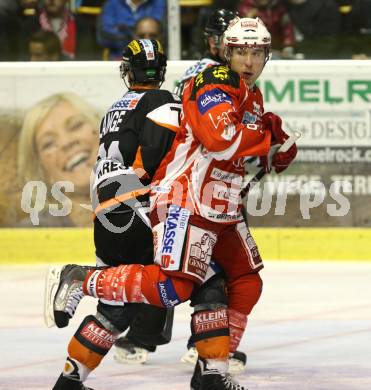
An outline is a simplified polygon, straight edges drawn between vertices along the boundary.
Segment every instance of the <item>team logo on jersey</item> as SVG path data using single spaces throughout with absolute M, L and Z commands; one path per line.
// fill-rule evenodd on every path
M 204 82 L 203 74 L 202 72 L 198 74 L 195 80 L 195 86 L 198 87 Z
M 217 79 L 224 80 L 228 79 L 229 75 L 228 73 L 229 69 L 227 67 L 223 66 L 219 66 L 215 68 L 212 73 L 213 73 L 213 76 Z
M 233 122 L 232 121 L 228 114 L 234 111 L 234 109 L 230 109 L 222 113 L 215 118 L 209 113 L 208 115 L 212 123 L 216 130 L 221 124 L 224 128 Z
M 205 114 L 208 110 L 217 105 L 225 102 L 231 105 L 232 105 L 232 99 L 225 93 L 216 87 L 215 89 L 211 90 L 212 91 L 207 91 L 198 97 L 197 101 L 197 105 L 199 110 L 201 114 Z

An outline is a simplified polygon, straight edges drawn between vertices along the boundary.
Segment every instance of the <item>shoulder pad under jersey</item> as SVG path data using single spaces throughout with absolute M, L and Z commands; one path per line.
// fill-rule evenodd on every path
M 149 109 L 153 109 L 167 103 L 178 103 L 182 100 L 176 95 L 172 93 L 167 90 L 155 89 L 151 90 L 148 90 L 145 95 L 145 98 L 143 99 L 143 103 L 145 102 L 147 108 Z
M 196 76 L 201 72 L 202 72 L 209 67 L 219 65 L 219 63 L 209 58 L 204 58 L 197 62 L 193 65 L 189 67 L 181 77 L 179 81 L 182 82 Z
M 233 71 L 228 67 L 220 65 L 205 69 L 203 72 L 199 73 L 195 79 L 194 84 L 194 90 L 195 92 L 200 89 L 204 87 L 205 85 L 210 84 L 216 85 L 221 84 L 230 85 L 231 87 L 238 88 L 240 84 L 240 77 L 237 73 Z

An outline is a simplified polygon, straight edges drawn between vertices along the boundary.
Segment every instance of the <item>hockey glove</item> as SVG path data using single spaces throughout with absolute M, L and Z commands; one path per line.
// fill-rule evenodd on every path
M 266 112 L 262 117 L 263 127 L 270 131 L 272 135 L 271 140 L 271 145 L 279 144 L 283 144 L 287 139 L 289 136 L 283 131 L 282 126 L 282 119 L 277 115 L 271 112 Z
M 282 145 L 289 137 L 282 128 L 282 119 L 278 115 L 268 112 L 263 115 L 262 120 L 267 129 L 271 130 L 272 138 L 271 145 Z M 284 171 L 291 163 L 295 158 L 297 154 L 297 148 L 295 143 L 285 152 L 278 152 L 273 155 L 272 160 L 272 165 L 275 169 L 275 173 L 280 173 Z
M 267 155 L 263 156 L 259 156 L 259 162 L 257 166 L 263 169 L 266 174 L 270 173 L 271 169 L 271 164 Z
M 272 164 L 272 165 L 275 169 L 275 173 L 280 173 L 284 171 L 291 163 L 295 158 L 297 154 L 297 149 L 296 144 L 294 144 L 285 152 L 278 152 L 273 155 Z

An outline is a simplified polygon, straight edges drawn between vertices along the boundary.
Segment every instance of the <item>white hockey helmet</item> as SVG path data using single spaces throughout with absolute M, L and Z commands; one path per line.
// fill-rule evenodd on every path
M 265 62 L 269 61 L 271 54 L 271 35 L 266 27 L 260 18 L 241 18 L 237 17 L 230 22 L 230 23 L 224 34 L 224 44 L 226 48 L 226 59 L 230 58 L 230 49 L 235 46 L 257 47 L 265 49 L 266 57 Z

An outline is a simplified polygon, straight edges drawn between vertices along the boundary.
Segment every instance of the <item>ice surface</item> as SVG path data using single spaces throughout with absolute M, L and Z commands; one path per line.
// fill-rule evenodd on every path
M 250 317 L 248 329 L 240 348 L 248 354 L 247 370 L 237 379 L 251 389 L 275 389 L 296 390 L 313 389 L 340 390 L 344 389 L 371 390 L 371 263 L 353 262 L 267 262 L 265 268 L 261 273 L 264 283 L 263 296 Z M 64 329 L 46 328 L 43 323 L 42 313 L 45 266 L 0 266 L 1 313 L 0 318 L 0 390 L 51 389 L 63 366 L 68 342 L 84 315 L 95 311 L 95 301 L 89 297 L 81 304 L 70 326 Z M 159 347 L 157 352 L 149 355 L 149 361 L 144 365 L 120 365 L 113 360 L 112 353 L 108 354 L 102 363 L 88 379 L 86 384 L 97 390 L 125 390 L 129 389 L 172 390 L 188 390 L 192 368 L 180 362 L 189 333 L 190 308 L 185 304 L 177 308 L 172 343 Z

